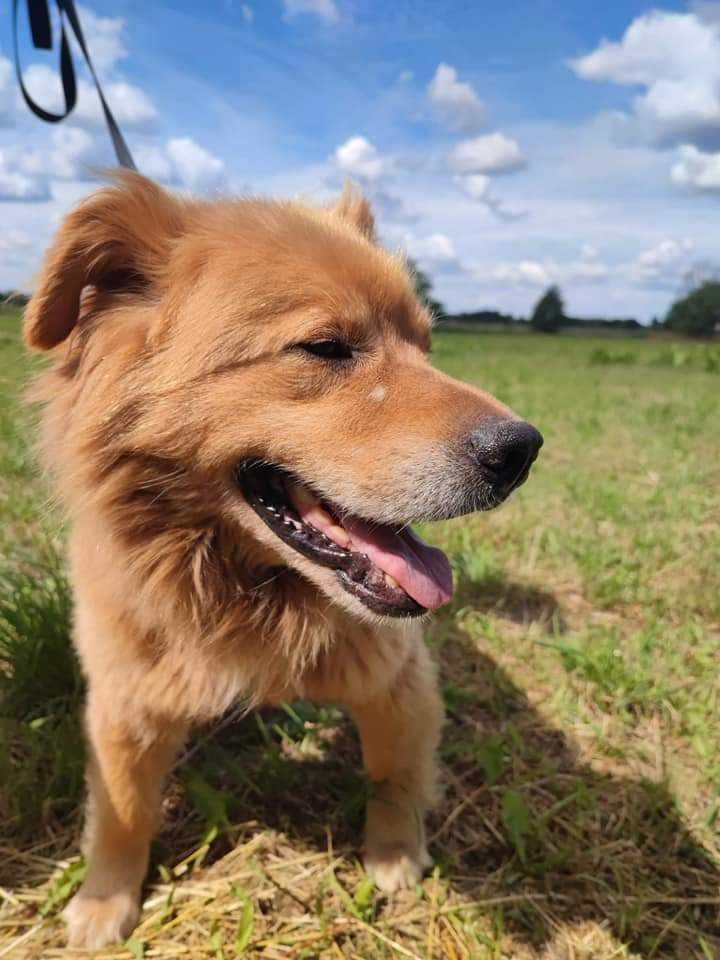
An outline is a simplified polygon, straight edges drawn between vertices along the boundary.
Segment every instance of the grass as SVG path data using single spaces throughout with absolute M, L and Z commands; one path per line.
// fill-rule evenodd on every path
M 492 390 L 541 427 L 547 442 L 530 483 L 500 512 L 430 527 L 426 533 L 452 554 L 458 583 L 455 602 L 435 619 L 427 637 L 439 662 L 448 717 L 442 747 L 446 796 L 430 822 L 435 869 L 418 889 L 388 902 L 364 877 L 357 861 L 365 789 L 355 734 L 339 712 L 302 703 L 200 731 L 172 779 L 165 804 L 165 826 L 156 843 L 141 925 L 126 945 L 101 952 L 103 957 L 220 958 L 503 958 L 526 960 L 720 957 L 720 720 L 719 697 L 720 439 L 717 346 L 445 331 L 437 334 L 433 360 L 443 370 Z M 0 319 L 0 958 L 68 957 L 58 913 L 83 875 L 77 853 L 82 789 L 81 683 L 68 644 L 69 601 L 63 572 L 61 531 L 29 454 L 32 420 L 17 399 L 29 368 L 19 346 L 17 315 L 6 310 Z

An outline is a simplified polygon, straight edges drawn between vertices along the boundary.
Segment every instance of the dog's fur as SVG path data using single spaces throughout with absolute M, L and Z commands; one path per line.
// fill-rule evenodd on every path
M 380 885 L 389 890 L 416 882 L 426 862 L 421 815 L 433 798 L 441 712 L 435 676 L 418 623 L 374 616 L 339 586 L 334 573 L 305 559 L 275 536 L 243 500 L 232 474 L 241 459 L 254 456 L 287 466 L 343 507 L 366 518 L 399 523 L 460 513 L 465 495 L 459 441 L 484 417 L 509 415 L 495 398 L 443 376 L 426 363 L 431 323 L 402 261 L 377 247 L 371 210 L 363 198 L 348 189 L 333 208 L 255 200 L 204 202 L 176 199 L 139 175 L 124 174 L 70 213 L 50 250 L 25 319 L 25 338 L 32 348 L 53 350 L 54 364 L 41 378 L 35 393 L 45 403 L 42 450 L 71 516 L 71 572 L 75 598 L 74 640 L 88 681 L 89 799 L 86 833 L 89 873 L 66 913 L 72 944 L 97 947 L 128 934 L 134 925 L 164 778 L 191 724 L 213 719 L 241 698 L 254 705 L 301 698 L 343 703 L 358 724 L 371 791 L 366 827 L 365 864 Z M 301 356 L 289 346 L 321 336 L 342 336 L 364 352 L 348 373 Z

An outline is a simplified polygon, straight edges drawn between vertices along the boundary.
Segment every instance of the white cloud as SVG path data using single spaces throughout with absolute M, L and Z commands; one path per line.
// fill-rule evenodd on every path
M 604 282 L 609 276 L 610 270 L 599 258 L 599 254 L 596 248 L 590 244 L 584 243 L 581 247 L 579 259 L 571 262 L 559 270 L 563 280 L 567 282 L 588 283 L 597 283 Z
M 105 96 L 120 127 L 146 128 L 157 118 L 157 111 L 152 102 L 139 87 L 121 80 L 104 85 Z M 44 108 L 57 113 L 65 109 L 59 74 L 44 64 L 32 64 L 25 70 L 24 79 L 31 97 Z M 71 116 L 74 123 L 100 128 L 105 127 L 105 119 L 95 86 L 80 78 L 77 85 L 78 93 L 76 106 Z
M 437 271 L 456 270 L 460 268 L 460 263 L 452 241 L 447 235 L 440 233 L 435 233 L 422 237 L 416 236 L 411 233 L 406 233 L 403 244 L 409 256 Z
M 509 172 L 524 166 L 525 161 L 517 141 L 499 132 L 460 142 L 449 155 L 449 163 L 452 169 L 460 173 L 475 174 L 502 173 Z
M 464 193 L 473 200 L 487 202 L 488 198 L 491 181 L 490 177 L 483 174 L 472 174 L 465 176 L 456 176 L 455 181 Z
M 384 173 L 386 164 L 374 145 L 363 136 L 357 135 L 350 138 L 337 148 L 334 155 L 335 164 L 346 174 L 366 180 L 376 180 Z
M 604 282 L 610 277 L 610 270 L 599 258 L 597 250 L 589 244 L 582 244 L 578 259 L 561 262 L 551 259 L 525 259 L 501 262 L 489 270 L 482 268 L 475 273 L 478 278 L 486 282 L 499 281 L 519 287 L 546 287 L 552 284 L 585 286 Z
M 403 83 L 407 83 L 411 82 L 414 78 L 414 73 L 410 70 L 405 70 L 400 73 L 399 78 L 399 82 Z
M 571 68 L 583 79 L 646 87 L 646 92 L 633 100 L 636 132 L 649 141 L 662 144 L 682 140 L 689 141 L 720 136 L 720 23 L 702 19 L 697 13 L 677 13 L 655 10 L 638 17 L 632 22 L 619 42 L 604 41 L 591 53 L 570 61 Z
M 543 287 L 550 285 L 552 281 L 550 271 L 547 265 L 537 261 L 528 259 L 515 262 L 507 262 L 498 264 L 492 271 L 492 278 L 496 280 L 524 286 Z
M 88 167 L 93 161 L 97 161 L 97 145 L 93 137 L 86 131 L 72 126 L 64 126 L 52 128 L 49 146 L 44 150 L 15 147 L 0 148 L 0 200 L 7 202 L 15 200 L 45 201 L 51 198 L 50 180 L 85 181 L 92 179 Z
M 427 89 L 428 96 L 440 120 L 451 129 L 459 132 L 472 133 L 482 126 L 485 116 L 485 107 L 472 86 L 468 83 L 459 81 L 456 69 L 446 63 L 440 63 Z
M 638 259 L 638 266 L 645 269 L 652 270 L 669 266 L 677 262 L 694 249 L 694 242 L 688 238 L 680 242 L 669 239 L 662 241 L 655 246 L 642 253 Z
M 665 239 L 643 252 L 631 266 L 630 275 L 637 282 L 666 287 L 675 287 L 690 268 L 690 259 L 695 247 L 694 241 L 686 238 L 680 241 L 669 239 Z
M 100 73 L 104 72 L 115 66 L 119 61 L 127 56 L 127 51 L 121 38 L 125 28 L 125 21 L 118 17 L 104 17 L 96 14 L 90 9 L 84 6 L 78 6 L 78 12 L 93 63 L 96 69 Z
M 467 175 L 457 175 L 453 178 L 461 191 L 472 200 L 483 204 L 500 219 L 507 220 L 512 220 L 524 217 L 528 211 L 508 205 L 494 194 L 491 190 L 492 179 L 484 174 L 471 174 Z
M 308 14 L 315 15 L 328 23 L 335 23 L 339 21 L 340 17 L 338 9 L 334 0 L 283 0 L 284 10 L 284 19 L 290 19 L 300 14 Z
M 339 186 L 337 172 L 346 177 L 351 177 L 360 183 L 364 194 L 372 205 L 377 219 L 385 230 L 404 224 L 409 225 L 420 218 L 414 209 L 409 208 L 404 198 L 388 185 L 392 178 L 392 172 L 396 161 L 380 154 L 375 145 L 359 134 L 349 138 L 334 151 L 331 160 L 334 170 L 326 179 L 326 183 L 334 188 Z
M 0 56 L 0 126 L 4 126 L 12 121 L 15 105 L 15 80 L 14 71 L 11 62 L 6 58 Z
M 408 251 L 413 256 L 436 261 L 446 262 L 456 260 L 456 255 L 452 241 L 445 234 L 435 233 L 426 237 L 416 238 L 408 234 L 407 241 Z
M 172 185 L 180 185 L 190 190 L 202 192 L 211 192 L 221 190 L 226 187 L 226 173 L 223 161 L 199 145 L 191 138 L 172 138 L 164 144 L 142 144 L 133 152 L 139 170 L 148 177 Z
M 163 182 L 170 183 L 174 181 L 176 175 L 171 160 L 163 146 L 147 144 L 142 144 L 133 150 L 133 155 L 139 171 L 148 177 Z
M 225 182 L 225 171 L 223 161 L 196 143 L 191 137 L 169 139 L 166 149 L 174 172 L 180 182 L 189 189 L 204 192 L 221 188 Z
M 108 84 L 104 89 L 106 98 L 118 123 L 131 127 L 146 127 L 157 118 L 157 110 L 149 97 L 138 87 L 124 81 Z M 92 87 L 92 99 L 78 97 L 76 119 L 85 119 L 90 123 L 101 125 L 105 123 L 99 98 Z
M 693 188 L 700 191 L 720 191 L 720 152 L 714 153 L 703 152 L 694 146 L 686 143 L 679 148 L 679 161 L 672 167 L 671 174 L 672 182 L 679 186 Z
M 0 202 L 17 201 L 35 202 L 48 200 L 50 196 L 49 188 L 46 178 L 40 174 L 36 173 L 24 166 L 22 154 L 18 151 L 11 148 L 0 148 Z
M 61 82 L 57 72 L 45 65 L 39 64 L 33 64 L 26 68 L 23 74 L 23 80 L 31 98 L 45 109 L 55 112 L 61 111 L 64 105 Z M 19 106 L 24 106 L 19 91 L 16 98 Z
M 89 175 L 87 167 L 92 161 L 93 156 L 97 157 L 97 146 L 92 136 L 85 130 L 65 124 L 52 131 L 53 148 L 50 155 L 49 163 L 45 172 L 47 176 L 67 180 L 79 180 L 88 179 Z

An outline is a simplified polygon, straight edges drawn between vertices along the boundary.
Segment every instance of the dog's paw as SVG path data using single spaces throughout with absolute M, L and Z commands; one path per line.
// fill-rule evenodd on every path
M 124 941 L 136 926 L 139 915 L 139 908 L 136 898 L 128 892 L 122 891 L 105 898 L 101 898 L 85 895 L 81 889 L 66 907 L 63 916 L 68 928 L 68 946 L 90 949 L 98 949 L 110 944 Z
M 365 850 L 364 863 L 366 871 L 380 889 L 389 893 L 412 887 L 418 883 L 426 869 L 433 864 L 426 847 L 423 806 L 410 792 L 405 785 L 391 782 L 376 783 L 368 801 L 365 836 Z
M 412 850 L 398 844 L 378 845 L 367 851 L 364 860 L 365 870 L 381 891 L 388 893 L 393 893 L 399 890 L 411 888 L 420 881 L 424 873 L 432 864 L 432 859 L 424 848 Z

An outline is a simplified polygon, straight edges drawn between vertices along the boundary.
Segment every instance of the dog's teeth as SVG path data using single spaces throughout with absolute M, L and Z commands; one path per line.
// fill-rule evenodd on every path
M 289 481 L 287 485 L 287 493 L 306 527 L 306 534 L 309 539 L 325 544 L 329 543 L 347 550 L 350 546 L 351 540 L 350 536 L 345 529 L 336 522 L 334 517 L 324 508 L 312 492 L 306 487 L 300 483 Z
M 388 586 L 395 589 L 399 589 L 399 583 L 389 573 L 385 572 L 384 575 L 384 579 Z
M 324 534 L 332 536 L 336 525 L 333 518 L 324 508 L 312 492 L 302 484 L 290 481 L 287 486 L 287 491 L 291 501 L 299 514 L 302 520 Z
M 327 531 L 327 535 L 337 544 L 345 548 L 349 547 L 351 540 L 350 536 L 344 528 L 334 523 Z

